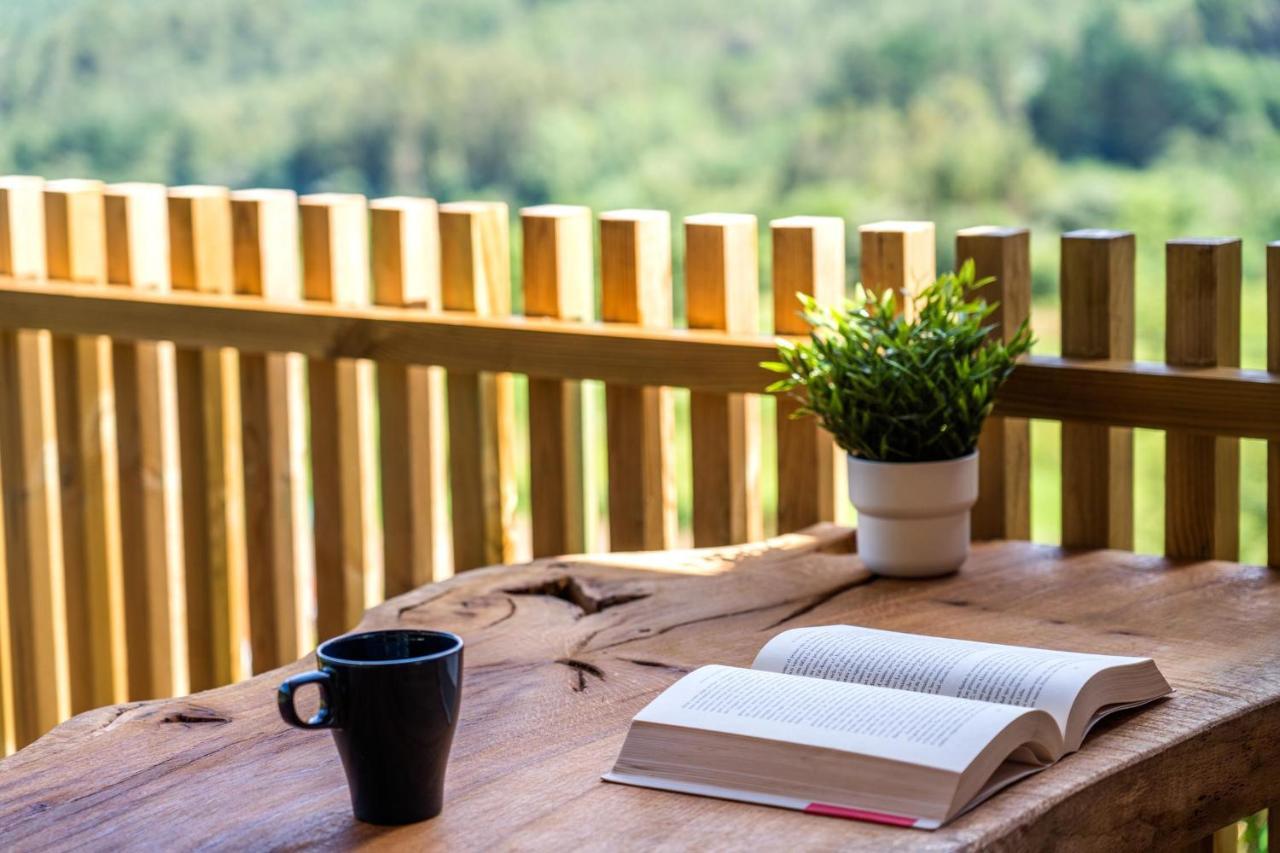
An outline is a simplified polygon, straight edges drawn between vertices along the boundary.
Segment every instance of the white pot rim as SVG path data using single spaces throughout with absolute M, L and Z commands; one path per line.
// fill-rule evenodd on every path
M 916 461 L 900 461 L 870 460 L 850 453 L 846 454 L 850 463 L 871 466 L 891 466 L 895 467 L 938 466 L 961 463 L 974 459 L 978 456 L 979 451 L 975 449 L 969 453 L 959 457 L 947 459 Z

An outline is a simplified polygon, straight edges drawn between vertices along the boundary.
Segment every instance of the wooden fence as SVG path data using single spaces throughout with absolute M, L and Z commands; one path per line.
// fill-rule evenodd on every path
M 551 205 L 521 210 L 523 316 L 513 318 L 507 205 L 321 194 L 17 178 L 0 179 L 0 463 L 4 537 L 0 539 L 0 733 L 6 753 L 90 706 L 210 688 L 292 660 L 352 625 L 368 605 L 455 571 L 511 560 L 517 503 L 512 373 L 527 374 L 530 507 L 534 556 L 581 551 L 587 522 L 581 379 L 606 382 L 608 533 L 614 550 L 670 547 L 675 531 L 672 387 L 690 388 L 693 542 L 713 546 L 762 535 L 759 393 L 774 343 L 758 333 L 757 219 L 743 214 L 704 214 L 684 220 L 684 292 L 689 329 L 672 329 L 671 221 L 665 211 L 631 210 L 601 214 L 598 227 L 600 323 L 594 315 L 597 232 L 587 208 Z M 1063 420 L 1062 538 L 1068 547 L 1133 547 L 1132 427 L 1167 429 L 1165 551 L 1174 558 L 1236 557 L 1240 436 L 1269 439 L 1269 563 L 1280 567 L 1280 243 L 1269 246 L 1269 372 L 1240 370 L 1240 240 L 1181 240 L 1167 244 L 1167 363 L 1134 363 L 1134 236 L 1081 230 L 1061 237 L 1062 358 L 1031 357 L 1016 370 L 982 439 L 981 500 L 974 514 L 975 537 L 1029 537 L 1029 417 Z M 833 218 L 795 217 L 771 222 L 773 327 L 780 335 L 804 332 L 795 316 L 796 292 L 835 302 L 846 288 L 844 222 Z M 782 400 L 777 406 L 777 528 L 784 532 L 834 517 L 841 489 L 840 460 L 829 439 Z M 974 258 L 1008 334 L 1031 309 L 1028 230 L 972 228 L 956 234 L 956 258 Z M 872 288 L 914 289 L 935 276 L 935 227 L 929 222 L 887 222 L 861 227 L 861 279 Z

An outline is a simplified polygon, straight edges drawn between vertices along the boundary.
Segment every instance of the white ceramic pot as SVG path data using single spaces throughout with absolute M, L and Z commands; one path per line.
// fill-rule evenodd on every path
M 849 455 L 848 460 L 849 496 L 858 512 L 857 549 L 860 559 L 874 573 L 894 577 L 932 577 L 957 571 L 969 554 L 970 511 L 978 496 L 978 452 L 966 456 L 951 460 L 911 463 L 869 461 Z

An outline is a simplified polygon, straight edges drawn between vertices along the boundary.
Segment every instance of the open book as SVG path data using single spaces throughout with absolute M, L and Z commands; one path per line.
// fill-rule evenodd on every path
M 1061 652 L 898 633 L 851 626 L 826 626 L 791 630 L 777 635 L 761 650 L 750 669 L 713 665 L 691 671 L 636 715 L 608 781 L 737 800 L 917 828 L 935 829 L 1009 784 L 1078 749 L 1090 728 L 1105 715 L 1168 695 L 1172 690 L 1151 659 Z

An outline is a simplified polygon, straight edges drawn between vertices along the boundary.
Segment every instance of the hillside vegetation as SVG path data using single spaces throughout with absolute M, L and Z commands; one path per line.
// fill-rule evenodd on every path
M 766 218 L 795 213 L 839 214 L 852 224 L 886 218 L 929 218 L 939 223 L 941 263 L 951 264 L 950 231 L 982 222 L 1033 226 L 1037 329 L 1046 352 L 1056 347 L 1057 233 L 1080 227 L 1130 228 L 1139 237 L 1139 357 L 1159 358 L 1163 351 L 1163 240 L 1186 234 L 1235 234 L 1246 239 L 1246 366 L 1262 366 L 1262 243 L 1280 237 L 1280 7 L 1272 0 L 1077 0 L 1066 4 L 1017 0 L 788 0 L 649 0 L 637 4 L 596 0 L 364 0 L 148 0 L 49 0 L 0 8 L 0 170 L 66 176 L 413 194 L 503 198 L 515 206 L 555 200 L 595 207 L 664 207 L 678 215 L 712 209 L 751 211 Z M 1159 437 L 1143 435 L 1140 451 L 1140 546 L 1159 548 Z M 1037 486 L 1037 533 L 1055 536 L 1053 435 L 1039 430 L 1044 487 Z M 1259 558 L 1261 490 L 1245 473 L 1246 557 Z

